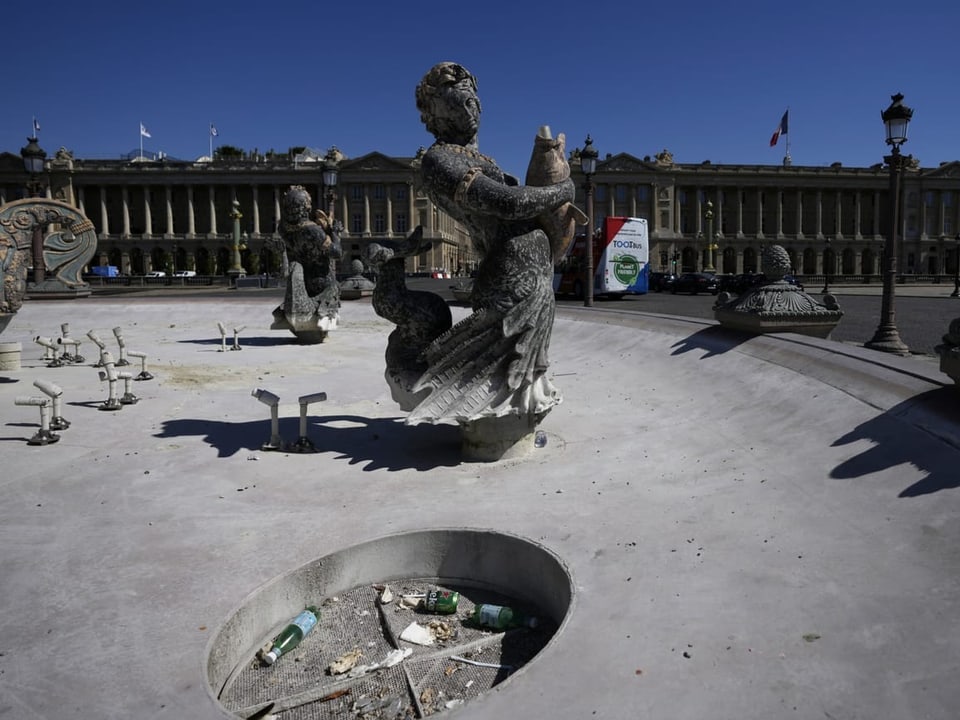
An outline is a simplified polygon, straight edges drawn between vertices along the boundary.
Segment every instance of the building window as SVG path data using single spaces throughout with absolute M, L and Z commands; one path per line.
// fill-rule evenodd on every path
M 407 190 L 406 186 L 401 186 L 396 187 L 395 198 L 398 200 L 405 200 L 407 197 Z
M 916 191 L 912 191 L 907 194 L 907 207 L 917 207 L 918 203 L 918 195 Z
M 924 196 L 924 204 L 928 207 L 932 207 L 935 203 L 935 193 L 932 191 L 927 191 Z
M 405 233 L 408 229 L 407 220 L 407 213 L 397 213 L 396 218 L 396 231 L 401 233 Z
M 384 185 L 379 183 L 374 185 L 374 198 L 378 200 L 384 199 L 385 195 Z
M 607 186 L 599 184 L 595 186 L 595 199 L 599 202 L 605 202 L 607 199 Z
M 359 213 L 355 213 L 352 215 L 351 226 L 351 232 L 357 233 L 361 233 L 363 230 L 363 224 L 362 215 Z
M 386 227 L 384 215 L 380 213 L 376 213 L 374 220 L 374 231 L 378 233 L 382 233 L 386 231 Z
M 687 204 L 687 195 L 686 191 L 681 190 L 677 192 L 677 204 L 683 205 Z
M 351 187 L 351 196 L 353 200 L 363 200 L 364 194 L 363 190 L 363 186 L 359 184 L 352 184 Z
M 637 201 L 644 203 L 648 202 L 649 198 L 649 186 L 641 185 L 637 187 Z
M 618 202 L 626 202 L 628 194 L 628 189 L 626 185 L 619 184 L 615 186 L 616 200 Z

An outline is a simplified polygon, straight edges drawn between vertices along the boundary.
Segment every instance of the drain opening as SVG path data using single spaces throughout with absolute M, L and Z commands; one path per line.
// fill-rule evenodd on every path
M 388 582 L 396 599 L 381 605 L 379 589 L 368 583 L 320 601 L 320 621 L 295 649 L 268 667 L 255 656 L 258 649 L 270 641 L 286 623 L 272 629 L 247 651 L 221 688 L 218 698 L 223 707 L 243 719 L 265 712 L 281 720 L 341 720 L 349 718 L 422 718 L 461 705 L 501 683 L 534 658 L 557 631 L 557 625 L 535 605 L 462 579 L 446 582 L 441 578 L 414 578 Z M 538 618 L 537 627 L 496 631 L 478 627 L 468 619 L 478 603 L 505 605 Z M 461 593 L 456 614 L 438 614 L 403 604 L 400 597 L 421 595 L 436 587 Z M 423 627 L 433 626 L 432 645 L 419 645 L 399 638 L 403 631 L 414 622 Z M 392 650 L 410 648 L 411 654 L 399 664 L 359 674 L 363 666 L 382 662 Z M 338 658 L 359 650 L 354 677 L 349 674 L 331 674 L 328 669 Z

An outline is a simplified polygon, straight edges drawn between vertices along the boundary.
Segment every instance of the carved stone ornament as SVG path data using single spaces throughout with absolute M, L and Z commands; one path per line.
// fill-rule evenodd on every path
M 835 296 L 825 294 L 823 304 L 799 288 L 783 280 L 784 275 L 788 274 L 791 268 L 790 258 L 785 249 L 778 245 L 764 247 L 761 257 L 762 270 L 770 283 L 754 288 L 737 297 L 733 297 L 727 292 L 720 293 L 714 308 L 715 317 L 721 325 L 755 333 L 791 332 L 824 338 L 828 337 L 843 315 Z
M 401 247 L 370 246 L 368 259 L 380 269 L 373 301 L 375 311 L 398 325 L 387 342 L 387 378 L 394 396 L 408 412 L 407 424 L 455 422 L 462 427 L 463 453 L 472 459 L 494 460 L 512 451 L 524 438 L 530 439 L 537 424 L 562 398 L 547 376 L 547 356 L 555 310 L 552 287 L 553 265 L 557 253 L 562 253 L 568 221 L 567 207 L 575 197 L 560 135 L 555 141 L 545 132 L 536 140 L 528 186 L 505 174 L 493 159 L 479 152 L 476 142 L 481 107 L 475 77 L 457 63 L 439 63 L 426 74 L 416 90 L 417 106 L 426 127 L 437 139 L 422 157 L 421 184 L 432 201 L 465 227 L 482 257 L 470 296 L 472 313 L 452 327 L 447 303 L 434 293 L 412 292 L 404 286 L 403 257 L 423 253 L 429 246 L 418 227 Z
M 672 153 L 666 149 L 665 149 L 655 155 L 657 165 L 665 167 L 673 167 L 674 162 Z
M 32 245 L 35 230 L 43 233 L 42 254 L 46 277 L 42 282 L 31 285 L 28 292 L 67 298 L 90 294 L 89 286 L 82 278 L 82 270 L 96 253 L 97 239 L 92 222 L 76 208 L 60 201 L 43 198 L 32 198 L 14 201 L 0 207 L 0 269 L 2 273 L 2 292 L 0 296 L 0 332 L 20 308 L 27 292 L 27 269 L 33 264 Z M 52 232 L 46 232 L 50 226 L 56 227 Z

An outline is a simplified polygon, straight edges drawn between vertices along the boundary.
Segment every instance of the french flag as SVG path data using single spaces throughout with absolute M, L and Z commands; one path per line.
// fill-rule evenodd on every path
M 779 124 L 772 136 L 770 140 L 770 147 L 776 146 L 781 134 L 787 134 L 788 130 L 788 115 L 789 111 L 787 110 L 783 115 Z

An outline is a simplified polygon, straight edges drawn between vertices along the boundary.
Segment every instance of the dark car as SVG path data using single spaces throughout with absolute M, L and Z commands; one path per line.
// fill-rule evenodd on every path
M 648 281 L 648 289 L 653 292 L 663 292 L 669 290 L 676 278 L 676 274 L 661 272 L 651 272 Z
M 714 274 L 699 272 L 682 273 L 671 285 L 671 292 L 675 294 L 678 293 L 690 293 L 695 295 L 701 292 L 707 292 L 715 295 L 719 292 L 717 279 Z
M 754 288 L 769 284 L 771 282 L 764 273 L 747 273 L 735 276 L 730 288 L 731 291 L 738 294 L 742 294 Z M 782 279 L 786 282 L 797 287 L 803 291 L 804 288 L 802 284 L 794 275 L 785 275 Z

